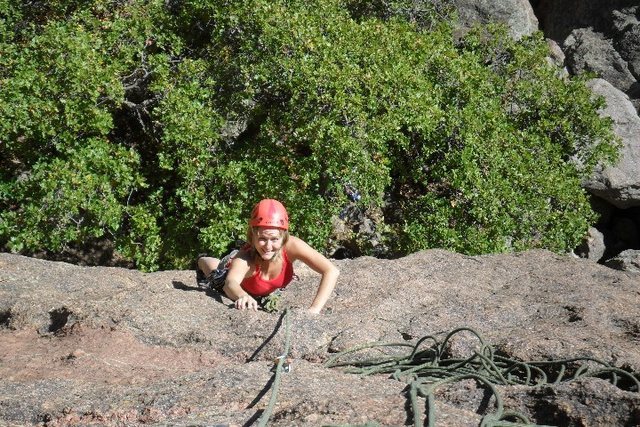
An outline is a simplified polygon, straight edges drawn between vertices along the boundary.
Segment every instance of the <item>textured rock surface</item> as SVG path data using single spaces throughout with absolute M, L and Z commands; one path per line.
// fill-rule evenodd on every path
M 486 0 L 454 0 L 453 3 L 458 12 L 461 23 L 465 26 L 471 26 L 477 23 L 487 24 L 497 22 L 506 24 L 509 27 L 510 33 L 514 38 L 518 39 L 524 36 L 530 35 L 538 29 L 538 20 L 535 15 L 532 6 L 528 0 L 505 0 L 497 2 Z
M 575 75 L 591 72 L 603 79 L 621 91 L 623 97 L 627 98 L 626 93 L 631 93 L 637 83 L 636 77 L 630 71 L 626 60 L 615 49 L 612 41 L 607 39 L 603 34 L 594 32 L 591 28 L 580 28 L 571 32 L 564 42 L 566 63 L 571 73 Z M 637 112 L 632 105 L 631 109 L 637 117 Z
M 640 119 L 626 96 L 604 79 L 594 79 L 589 82 L 589 86 L 595 93 L 604 97 L 607 103 L 602 113 L 612 119 L 616 134 L 620 137 L 622 146 L 619 160 L 616 164 L 599 169 L 593 175 L 591 179 L 583 184 L 587 190 L 619 208 L 627 208 L 640 205 L 640 176 L 638 172 L 640 168 Z
M 625 250 L 607 262 L 607 266 L 621 270 L 640 273 L 640 250 Z
M 169 271 L 147 274 L 118 268 L 83 267 L 0 253 L 0 425 L 200 425 L 252 425 L 269 403 L 274 358 L 281 354 L 285 345 L 285 328 L 278 314 L 238 312 L 225 297 L 196 290 L 192 271 Z M 375 423 L 392 426 L 411 423 L 404 383 L 385 375 L 361 377 L 322 364 L 335 352 L 373 341 L 413 343 L 429 333 L 441 336 L 461 326 L 474 328 L 503 355 L 527 361 L 589 356 L 637 373 L 640 369 L 640 274 L 618 271 L 584 260 L 537 250 L 521 254 L 469 257 L 434 249 L 393 261 L 370 258 L 336 261 L 342 272 L 337 288 L 323 315 L 315 316 L 304 312 L 314 293 L 319 277 L 304 266 L 296 266 L 300 278 L 283 293 L 282 304 L 291 308 L 291 372 L 284 374 L 270 425 L 333 425 Z M 602 379 L 588 378 L 546 387 L 499 386 L 507 408 L 523 412 L 535 423 L 551 425 L 637 425 L 640 421 L 640 394 L 619 388 Z M 492 409 L 484 390 L 472 380 L 465 380 L 437 391 L 436 425 L 459 426 L 477 425 L 483 413 Z M 475 342 L 462 336 L 450 351 L 462 354 L 472 351 Z

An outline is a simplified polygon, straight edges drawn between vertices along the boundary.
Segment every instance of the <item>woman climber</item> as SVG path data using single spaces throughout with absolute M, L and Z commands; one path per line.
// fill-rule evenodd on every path
M 221 286 L 225 294 L 235 302 L 235 308 L 242 310 L 258 310 L 258 300 L 288 285 L 294 277 L 293 266 L 294 261 L 300 260 L 322 276 L 315 296 L 307 311 L 314 313 L 320 313 L 335 287 L 339 271 L 329 260 L 302 240 L 288 233 L 289 223 L 287 211 L 279 201 L 271 199 L 264 199 L 257 203 L 252 210 L 247 232 L 247 244 L 238 251 L 234 251 L 222 260 L 207 256 L 202 256 L 197 259 L 196 271 L 198 284 L 215 288 Z

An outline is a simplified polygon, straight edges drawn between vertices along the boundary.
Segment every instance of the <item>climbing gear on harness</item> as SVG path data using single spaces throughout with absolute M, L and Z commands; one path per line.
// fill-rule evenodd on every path
M 205 289 L 210 289 L 218 291 L 221 291 L 224 285 L 230 264 L 232 260 L 237 254 L 239 250 L 233 250 L 219 261 L 217 269 L 212 271 L 209 275 L 205 275 L 203 271 L 197 266 L 197 260 L 196 263 L 196 281 L 199 287 Z M 202 257 L 207 255 L 199 255 L 198 260 Z
M 221 268 L 223 269 L 218 268 L 218 269 L 213 270 L 207 278 L 210 289 L 218 291 L 221 291 L 225 283 L 226 277 L 228 273 L 228 268 Z
M 279 201 L 272 199 L 263 199 L 254 206 L 249 223 L 250 227 L 271 227 L 288 230 L 289 224 L 288 214 L 284 206 Z

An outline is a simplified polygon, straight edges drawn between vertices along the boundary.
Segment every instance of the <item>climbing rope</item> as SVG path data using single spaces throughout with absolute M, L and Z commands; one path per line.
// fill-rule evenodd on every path
M 325 362 L 326 367 L 346 367 L 347 372 L 363 375 L 390 374 L 394 379 L 407 382 L 409 386 L 409 397 L 415 427 L 423 425 L 419 418 L 420 410 L 419 398 L 425 398 L 428 426 L 435 426 L 435 390 L 443 385 L 468 379 L 472 379 L 489 389 L 495 399 L 495 412 L 485 415 L 481 422 L 480 427 L 534 426 L 525 415 L 518 412 L 505 410 L 502 398 L 495 385 L 512 385 L 539 386 L 569 381 L 584 377 L 595 377 L 610 380 L 612 384 L 629 391 L 640 392 L 640 375 L 617 368 L 595 358 L 585 357 L 558 360 L 525 362 L 496 355 L 493 347 L 487 344 L 482 336 L 473 329 L 462 327 L 449 332 L 441 343 L 435 335 L 426 335 L 415 344 L 403 343 L 373 343 L 360 346 L 338 353 Z M 479 343 L 478 349 L 466 359 L 457 359 L 446 356 L 449 341 L 457 334 L 466 332 L 473 334 Z M 399 356 L 389 356 L 360 360 L 340 362 L 346 355 L 362 351 L 381 347 L 410 348 L 410 353 Z
M 270 399 L 267 407 L 262 414 L 258 422 L 258 426 L 262 427 L 266 426 L 273 411 L 276 403 L 282 375 L 289 351 L 290 347 L 290 328 L 289 309 L 285 308 L 282 315 L 285 321 L 285 347 L 283 353 L 277 360 L 278 360 L 275 371 L 275 378 L 272 385 Z

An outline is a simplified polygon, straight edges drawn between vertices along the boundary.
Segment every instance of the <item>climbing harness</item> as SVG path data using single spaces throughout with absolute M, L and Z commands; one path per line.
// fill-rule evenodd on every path
M 363 375 L 382 374 L 390 374 L 394 379 L 407 382 L 409 386 L 409 398 L 415 427 L 421 426 L 419 397 L 426 399 L 426 408 L 429 427 L 435 426 L 435 390 L 443 385 L 471 378 L 489 389 L 495 398 L 496 412 L 485 415 L 481 422 L 480 427 L 534 426 L 525 415 L 518 412 L 505 410 L 502 398 L 494 385 L 512 385 L 539 386 L 573 380 L 583 377 L 595 377 L 609 380 L 618 387 L 630 391 L 640 392 L 640 375 L 617 368 L 595 358 L 586 357 L 558 360 L 524 362 L 497 355 L 492 347 L 486 343 L 483 337 L 472 328 L 462 327 L 449 332 L 441 343 L 434 335 L 423 336 L 416 344 L 402 343 L 374 343 L 356 347 L 336 354 L 324 364 L 328 367 L 347 367 L 347 372 Z M 447 357 L 447 350 L 449 342 L 455 334 L 470 332 L 479 342 L 479 349 L 466 359 L 458 359 Z M 348 354 L 381 347 L 410 348 L 410 353 L 399 356 L 381 357 L 365 360 L 338 362 Z M 424 343 L 432 343 L 430 347 L 424 348 Z
M 206 254 L 200 254 L 196 260 L 196 281 L 198 286 L 203 289 L 210 289 L 218 291 L 222 291 L 231 262 L 239 251 L 235 249 L 222 258 L 219 262 L 217 268 L 207 275 L 197 266 L 198 260 L 204 256 L 209 256 Z

